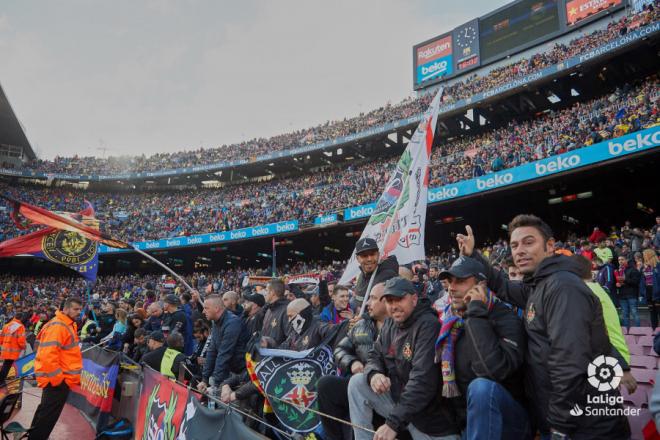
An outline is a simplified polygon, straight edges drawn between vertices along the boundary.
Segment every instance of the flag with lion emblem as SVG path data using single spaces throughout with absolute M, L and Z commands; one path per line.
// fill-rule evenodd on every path
M 46 227 L 37 231 L 0 243 L 0 257 L 9 257 L 19 255 L 29 255 L 66 266 L 76 271 L 87 280 L 93 283 L 96 279 L 98 268 L 98 243 L 74 231 L 50 227 Z M 78 213 L 57 213 L 63 217 L 68 218 L 92 228 L 98 230 L 99 222 L 95 219 L 93 206 L 86 201 L 85 209 Z M 13 212 L 12 217 L 20 229 L 25 229 L 25 225 L 18 222 L 17 216 Z

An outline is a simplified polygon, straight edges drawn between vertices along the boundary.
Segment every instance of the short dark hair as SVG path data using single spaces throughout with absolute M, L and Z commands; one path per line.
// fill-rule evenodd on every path
M 333 292 L 343 291 L 347 291 L 350 292 L 350 290 L 349 286 L 340 284 L 337 284 L 334 288 Z
M 77 297 L 67 297 L 63 305 L 63 308 L 69 308 L 74 303 L 82 306 L 83 303 L 81 299 Z
M 284 283 L 281 279 L 277 278 L 273 278 L 268 282 L 268 286 L 274 293 L 278 298 L 282 298 L 284 295 L 285 291 L 285 287 Z
M 585 257 L 581 255 L 575 255 L 572 257 L 576 263 L 576 267 L 578 271 L 578 275 L 583 279 L 592 279 L 591 269 L 592 269 L 591 261 Z
M 182 351 L 184 347 L 184 340 L 182 335 L 178 332 L 172 332 L 167 338 L 167 346 L 170 348 L 180 351 Z
M 553 232 L 549 225 L 540 218 L 534 215 L 530 214 L 520 214 L 512 219 L 508 226 L 509 238 L 515 229 L 522 227 L 532 227 L 536 229 L 541 235 L 546 242 L 553 237 Z
M 137 328 L 134 333 L 134 338 L 139 338 L 145 336 L 146 336 L 147 332 L 144 328 Z

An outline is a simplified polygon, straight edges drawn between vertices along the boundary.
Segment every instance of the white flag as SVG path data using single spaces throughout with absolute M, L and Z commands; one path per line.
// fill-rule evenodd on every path
M 440 88 L 421 120 L 416 130 L 396 166 L 360 238 L 374 238 L 378 244 L 381 260 L 391 255 L 396 255 L 399 265 L 425 259 L 424 238 L 424 230 L 426 215 L 429 174 L 429 162 L 437 121 L 439 104 L 444 88 Z M 360 273 L 354 250 L 340 281 L 340 284 L 347 284 Z

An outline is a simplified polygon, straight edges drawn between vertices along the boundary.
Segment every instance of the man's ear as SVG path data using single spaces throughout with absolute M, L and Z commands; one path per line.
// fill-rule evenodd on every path
M 551 238 L 548 239 L 546 243 L 546 249 L 545 249 L 547 254 L 551 254 L 554 253 L 555 239 L 551 237 Z

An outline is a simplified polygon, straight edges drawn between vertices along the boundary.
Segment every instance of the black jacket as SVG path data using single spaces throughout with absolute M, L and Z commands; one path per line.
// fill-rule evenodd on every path
M 262 337 L 272 338 L 276 347 L 282 344 L 286 338 L 287 334 L 288 318 L 286 313 L 288 302 L 285 298 L 282 298 L 273 303 L 267 304 L 264 308 L 265 312 L 262 330 Z
M 533 410 L 535 420 L 542 432 L 547 432 L 552 428 L 569 435 L 573 439 L 629 438 L 629 427 L 626 417 L 593 415 L 571 416 L 570 411 L 577 404 L 583 409 L 588 406 L 587 397 L 602 394 L 587 381 L 588 364 L 601 355 L 612 356 L 612 350 L 603 320 L 602 307 L 598 299 L 580 277 L 576 264 L 569 256 L 555 255 L 543 260 L 532 276 L 526 277 L 524 281 L 509 281 L 503 273 L 493 269 L 477 252 L 473 256 L 479 259 L 487 270 L 488 286 L 504 299 L 520 307 L 525 307 L 524 320 L 527 337 L 526 391 Z M 615 390 L 608 393 L 612 396 L 620 394 Z
M 249 317 L 247 311 L 244 312 L 241 318 L 243 321 L 247 329 L 249 335 L 252 336 L 253 334 L 262 330 L 263 326 L 265 312 L 264 307 L 253 316 Z
M 324 323 L 319 322 L 317 319 L 312 319 L 309 326 L 303 328 L 301 335 L 290 329 L 287 339 L 278 347 L 285 350 L 302 351 L 318 346 L 327 339 L 331 338 L 334 332 L 338 331 L 339 325 Z
M 396 405 L 386 420 L 387 425 L 399 432 L 404 430 L 408 423 L 412 423 L 419 431 L 432 436 L 446 436 L 460 433 L 455 421 L 456 415 L 448 400 L 441 396 L 441 372 L 439 366 L 434 363 L 435 350 L 434 346 L 440 327 L 436 314 L 425 301 L 420 301 L 411 315 L 405 322 L 398 324 L 389 318 L 385 322 L 369 356 L 364 373 L 365 378 L 369 383 L 374 374 L 381 373 L 390 378 L 391 384 L 390 393 Z
M 186 341 L 187 333 L 187 318 L 185 313 L 182 309 L 178 309 L 172 313 L 164 313 L 163 316 L 161 331 L 162 330 L 166 337 L 170 334 L 176 331 L 181 334 L 184 339 L 184 343 Z
M 375 322 L 369 315 L 365 315 L 361 320 L 356 323 L 354 327 L 349 330 L 346 336 L 341 339 L 337 344 L 334 350 L 334 358 L 337 365 L 344 374 L 351 374 L 351 364 L 356 361 L 360 361 L 363 365 L 367 363 L 369 353 L 373 347 L 378 333 Z
M 467 405 L 466 399 L 468 384 L 478 377 L 490 379 L 504 386 L 515 399 L 524 405 L 524 379 L 522 367 L 526 350 L 526 340 L 523 322 L 514 311 L 511 306 L 496 300 L 490 313 L 484 302 L 474 301 L 469 303 L 467 310 L 464 315 L 464 329 L 457 341 L 455 351 L 455 370 L 457 383 L 461 392 L 457 411 L 460 415 L 461 425 L 465 424 L 465 412 Z
M 642 276 L 640 271 L 633 264 L 628 264 L 624 272 L 625 279 L 623 285 L 619 287 L 618 296 L 621 298 L 638 298 L 640 290 L 640 281 Z

